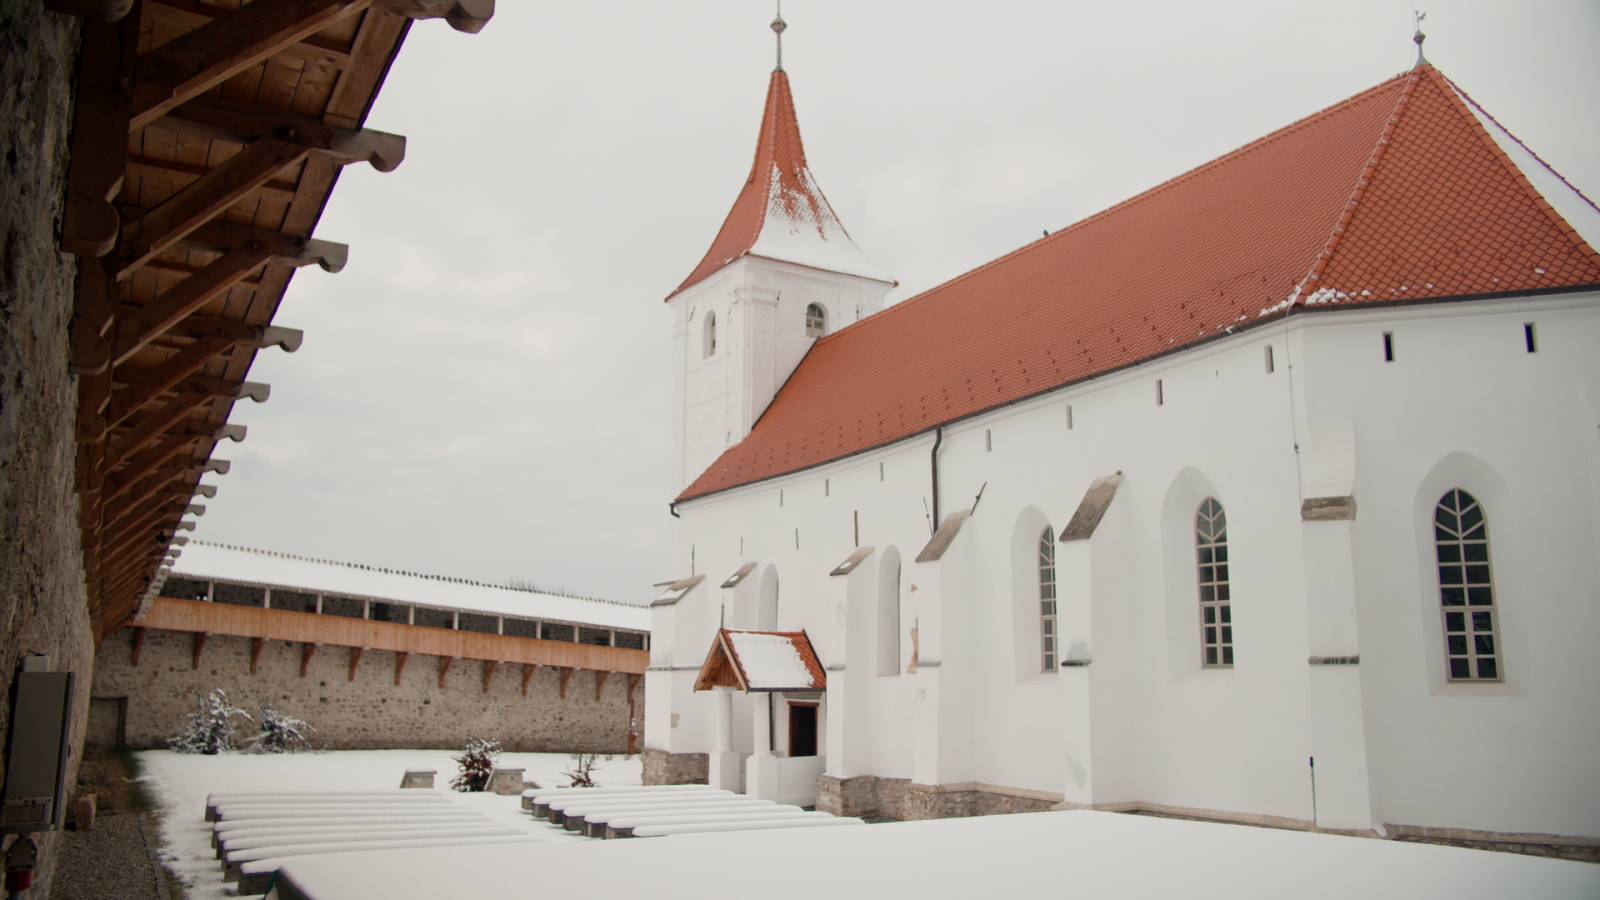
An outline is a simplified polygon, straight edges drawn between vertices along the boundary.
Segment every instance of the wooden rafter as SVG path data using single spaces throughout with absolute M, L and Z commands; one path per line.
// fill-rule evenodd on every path
M 348 680 L 353 682 L 355 678 L 355 674 L 366 648 L 362 647 L 352 647 L 350 650 Z
M 306 677 L 310 662 L 314 653 L 319 644 L 312 642 L 305 642 L 302 646 L 302 658 L 300 668 L 300 677 Z
M 446 678 L 456 659 L 454 656 L 440 657 L 438 676 L 439 687 L 443 689 Z
M 525 663 L 522 667 L 521 693 L 526 697 L 530 681 L 540 666 L 535 663 Z
M 488 693 L 492 677 L 501 662 L 497 660 L 485 660 L 483 663 L 482 687 L 483 693 Z
M 195 632 L 193 635 L 193 651 L 192 668 L 198 670 L 203 649 L 209 635 L 205 632 Z
M 402 674 L 410 655 L 408 651 L 400 651 L 396 653 L 396 663 L 394 675 L 394 685 L 399 686 Z
M 568 683 L 576 669 L 572 667 L 560 667 L 561 674 L 559 688 L 559 695 L 564 700 Z
M 595 692 L 597 701 L 601 700 L 603 688 L 611 673 L 610 671 L 596 671 L 596 687 Z
M 172 536 L 194 525 L 183 517 L 204 511 L 187 498 L 213 490 L 198 483 L 212 453 L 222 439 L 243 440 L 244 428 L 226 424 L 235 401 L 267 399 L 267 387 L 245 381 L 256 351 L 275 346 L 293 352 L 302 335 L 272 322 L 294 267 L 315 264 L 334 273 L 344 268 L 348 247 L 311 237 L 341 166 L 364 161 L 385 172 L 404 159 L 405 138 L 363 127 L 363 121 L 411 19 L 443 18 L 456 29 L 475 33 L 493 13 L 493 0 L 260 0 L 228 5 L 188 0 L 44 0 L 51 10 L 85 18 L 59 249 L 80 256 L 68 337 L 70 369 L 78 379 L 76 487 L 88 602 L 98 639 L 150 606 Z M 303 648 L 302 670 L 315 647 Z
M 252 676 L 257 675 L 258 664 L 261 653 L 266 642 L 264 638 L 256 637 L 251 640 L 250 672 Z

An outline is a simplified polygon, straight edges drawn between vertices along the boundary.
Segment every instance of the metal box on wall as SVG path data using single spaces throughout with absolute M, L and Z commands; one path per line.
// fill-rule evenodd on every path
M 0 799 L 0 832 L 11 833 L 53 830 L 61 825 L 65 789 L 64 780 L 69 749 L 70 721 L 74 681 L 74 673 L 30 671 L 34 658 L 26 661 L 16 680 L 5 784 Z

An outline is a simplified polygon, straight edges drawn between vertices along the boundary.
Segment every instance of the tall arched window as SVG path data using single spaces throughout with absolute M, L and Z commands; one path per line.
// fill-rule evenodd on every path
M 708 358 L 715 354 L 716 346 L 716 318 L 714 312 L 707 311 L 703 324 L 703 357 Z
M 826 334 L 826 312 L 822 306 L 812 302 L 806 307 L 805 326 L 806 337 L 820 338 Z
M 1436 545 L 1449 677 L 1450 681 L 1499 681 L 1504 677 L 1498 654 L 1498 618 L 1495 607 L 1486 517 L 1482 507 L 1475 498 L 1464 490 L 1452 489 L 1445 494 L 1437 505 L 1434 518 Z
M 1040 627 L 1042 658 L 1042 672 L 1052 672 L 1057 670 L 1058 655 L 1057 630 L 1056 570 L 1053 528 L 1047 526 L 1040 535 L 1038 553 L 1040 612 Z
M 1203 665 L 1209 667 L 1227 667 L 1234 665 L 1234 652 L 1231 613 L 1225 512 L 1221 503 L 1208 496 L 1201 504 L 1196 517 L 1196 538 Z

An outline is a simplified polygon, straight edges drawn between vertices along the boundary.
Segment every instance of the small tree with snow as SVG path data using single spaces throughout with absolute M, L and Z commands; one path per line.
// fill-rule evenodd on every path
M 452 788 L 460 792 L 481 792 L 486 790 L 493 770 L 495 761 L 501 752 L 499 742 L 480 739 L 474 739 L 468 743 L 462 755 L 452 759 L 460 766 L 460 775 L 451 781 Z
M 597 754 L 591 753 L 578 753 L 569 755 L 573 762 L 573 769 L 563 773 L 571 778 L 571 787 L 596 787 L 597 783 L 592 775 Z
M 308 732 L 316 730 L 303 721 L 288 715 L 265 703 L 260 708 L 258 723 L 259 733 L 250 742 L 250 753 L 275 753 L 292 752 L 309 748 Z
M 253 721 L 247 712 L 229 705 L 224 690 L 216 689 L 209 695 L 198 698 L 196 712 L 189 715 L 183 731 L 169 740 L 169 745 L 178 752 L 214 755 L 234 749 L 232 734 L 234 726 L 234 717 L 241 717 L 247 721 Z

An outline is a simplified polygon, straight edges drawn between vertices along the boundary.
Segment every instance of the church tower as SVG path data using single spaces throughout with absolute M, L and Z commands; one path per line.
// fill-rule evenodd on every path
M 706 255 L 666 301 L 674 312 L 672 491 L 675 497 L 727 449 L 744 438 L 816 340 L 882 309 L 885 295 L 896 283 L 857 248 L 826 200 L 807 164 L 786 73 L 781 64 L 781 37 L 786 26 L 780 15 L 771 25 L 778 36 L 777 66 L 772 72 L 753 164 L 744 186 Z

